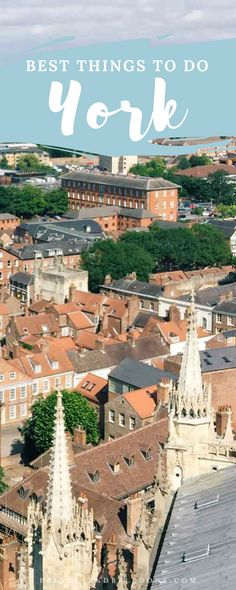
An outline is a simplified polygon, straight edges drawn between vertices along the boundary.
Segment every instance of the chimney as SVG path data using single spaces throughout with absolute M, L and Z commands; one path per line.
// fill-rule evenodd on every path
M 227 296 L 227 294 L 225 293 L 223 293 L 219 295 L 219 297 L 218 302 L 221 303 L 226 300 Z
M 70 303 L 75 301 L 76 286 L 72 283 L 69 288 L 69 301 Z
M 233 297 L 233 294 L 232 290 L 228 290 L 230 291 L 227 291 L 226 295 L 226 299 L 227 301 L 231 301 Z
M 127 334 L 127 342 L 129 342 L 133 348 L 136 346 L 136 340 L 134 335 L 133 332 L 131 332 Z
M 139 298 L 135 295 L 129 298 L 127 302 L 128 308 L 128 324 L 129 326 L 134 323 L 133 322 L 135 318 L 139 311 Z
M 44 336 L 43 335 L 40 341 L 40 347 L 43 354 L 45 354 L 49 352 L 50 346 L 48 341 L 46 337 Z
M 81 425 L 76 429 L 74 431 L 74 438 L 73 442 L 77 445 L 84 448 L 86 447 L 86 432 Z
M 142 497 L 138 494 L 134 494 L 134 495 L 129 497 L 126 504 L 127 510 L 127 516 L 126 531 L 128 535 L 132 535 L 139 520 L 141 512 L 142 501 Z
M 169 312 L 168 317 L 169 321 L 173 321 L 174 322 L 178 325 L 179 325 L 180 319 L 180 312 L 176 305 L 171 305 L 169 309 Z
M 111 285 L 112 281 L 112 278 L 110 274 L 107 274 L 105 277 L 104 281 L 104 285 L 108 286 Z
M 168 404 L 169 399 L 170 385 L 170 380 L 166 378 L 162 378 L 160 382 L 157 387 L 158 397 L 158 398 L 162 403 L 163 405 Z
M 227 405 L 223 405 L 225 406 L 220 406 L 216 412 L 216 431 L 217 435 L 222 436 L 226 433 L 225 432 L 228 420 L 228 414 L 231 407 Z
M 95 342 L 96 349 L 99 350 L 103 352 L 105 352 L 105 346 L 104 339 L 102 337 L 98 337 Z
M 133 271 L 133 272 L 127 275 L 126 276 L 125 278 L 126 280 L 135 281 L 137 280 L 137 276 L 136 272 Z

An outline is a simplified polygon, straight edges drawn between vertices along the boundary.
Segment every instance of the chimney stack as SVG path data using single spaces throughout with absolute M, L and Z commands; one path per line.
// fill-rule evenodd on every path
M 85 448 L 86 446 L 86 432 L 81 425 L 74 431 L 74 443 L 79 446 Z

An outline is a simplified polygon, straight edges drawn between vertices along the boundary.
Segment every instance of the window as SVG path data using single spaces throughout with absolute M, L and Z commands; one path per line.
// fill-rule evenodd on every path
M 126 426 L 125 425 L 125 415 L 123 414 L 119 414 L 119 425 L 122 427 Z
M 144 302 L 145 301 L 141 300 L 139 306 L 142 310 L 144 307 Z
M 11 380 L 16 378 L 16 373 L 14 372 L 10 372 L 9 375 L 9 379 L 11 379 Z
M 21 386 L 20 389 L 20 398 L 23 399 L 26 397 L 26 386 Z
M 166 209 L 166 201 L 163 201 L 163 209 Z
M 70 375 L 66 375 L 66 378 L 65 383 L 66 387 L 71 387 L 72 385 L 72 376 Z
M 202 327 L 205 329 L 207 329 L 207 320 L 204 316 L 202 319 Z
M 14 388 L 10 388 L 9 393 L 9 401 L 14 401 L 16 398 L 16 391 L 15 386 Z
M 154 310 L 154 303 L 152 302 L 150 302 L 150 307 L 149 305 L 150 310 Z
M 141 451 L 143 456 L 146 460 L 150 460 L 152 457 L 151 451 L 150 447 L 146 448 L 142 448 Z
M 2 390 L 0 390 L 0 402 L 4 402 L 4 391 Z
M 125 457 L 125 460 L 128 466 L 128 467 L 132 467 L 136 464 L 135 463 L 134 455 L 130 455 L 129 457 Z
M 49 392 L 49 381 L 47 380 L 46 379 L 43 383 L 43 392 L 45 393 Z
M 172 200 L 170 203 L 170 208 L 174 208 L 174 203 Z
M 12 419 L 16 418 L 16 407 L 15 405 L 11 405 L 10 407 L 9 405 L 9 418 Z
M 4 379 L 4 375 L 2 374 L 0 374 L 0 381 L 3 381 Z
M 89 473 L 89 475 L 91 479 L 94 483 L 98 482 L 100 478 L 99 472 L 97 469 L 95 472 L 91 473 Z
M 234 318 L 232 316 L 228 316 L 227 319 L 227 324 L 230 326 L 234 326 Z
M 32 391 L 33 395 L 39 394 L 38 393 L 38 383 L 33 383 L 32 386 Z
M 10 268 L 11 266 L 11 262 L 9 259 L 7 262 L 7 267 Z
M 109 463 L 109 465 L 113 473 L 116 474 L 120 472 L 120 464 L 118 461 L 114 463 Z
M 20 404 L 20 414 L 21 418 L 22 416 L 26 416 L 27 412 L 27 405 L 25 402 L 24 404 Z
M 110 423 L 114 423 L 115 421 L 115 411 L 113 410 L 109 410 L 109 421 Z
M 135 428 L 135 424 L 136 422 L 134 417 L 130 417 L 129 424 L 130 422 L 130 430 L 133 430 Z
M 222 320 L 222 315 L 221 314 L 217 314 L 216 316 L 216 320 L 217 322 L 221 322 Z
M 55 384 L 55 388 L 56 390 L 60 389 L 60 378 L 56 378 L 54 382 Z

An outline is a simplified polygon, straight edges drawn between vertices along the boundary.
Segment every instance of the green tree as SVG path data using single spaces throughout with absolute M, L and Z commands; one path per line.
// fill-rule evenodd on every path
M 47 194 L 45 205 L 44 213 L 50 214 L 53 215 L 61 215 L 65 213 L 68 209 L 68 196 L 67 191 L 64 190 L 60 188 L 56 188 L 58 189 L 53 189 Z
M 222 231 L 209 224 L 197 224 L 193 226 L 191 231 L 197 240 L 198 246 L 197 259 L 199 268 L 206 266 L 218 266 L 230 264 L 232 263 L 232 256 L 229 243 L 226 239 Z
M 17 166 L 18 170 L 22 171 L 23 172 L 43 172 L 47 173 L 52 174 L 53 170 L 51 166 L 47 166 L 41 163 L 39 159 L 36 155 L 32 154 L 27 154 L 19 158 Z
M 204 210 L 204 208 L 199 206 L 200 207 L 196 207 L 194 210 L 194 214 L 200 216 L 203 214 Z
M 194 154 L 190 157 L 189 162 L 191 167 L 201 166 L 206 165 L 208 165 L 212 163 L 212 159 L 206 154 L 202 154 L 201 156 L 195 155 Z
M 8 161 L 6 157 L 7 156 L 3 156 L 0 161 L 0 168 L 4 169 L 8 169 L 9 168 Z
M 130 247 L 130 243 L 123 243 L 120 239 L 116 242 L 110 240 L 106 240 L 93 245 L 86 251 L 82 253 L 82 267 L 89 272 L 89 289 L 94 292 L 99 292 L 99 287 L 103 282 L 106 274 L 110 274 L 115 279 L 119 279 L 132 272 L 136 272 L 139 280 L 147 280 L 149 274 L 155 266 L 153 258 L 150 253 L 140 246 Z
M 163 159 L 159 157 L 149 161 L 145 164 L 141 164 L 139 163 L 131 167 L 130 172 L 137 175 L 155 177 L 163 177 L 164 172 L 166 167 Z
M 205 186 L 206 194 L 217 204 L 221 204 L 230 205 L 236 204 L 236 188 L 234 183 L 230 183 L 228 179 L 228 175 L 224 172 L 219 170 L 214 173 L 210 174 L 205 182 L 206 182 Z
M 23 454 L 29 460 L 41 454 L 51 447 L 53 437 L 53 433 L 57 395 L 55 391 L 45 399 L 39 399 L 32 405 L 32 416 L 25 421 L 22 430 L 22 434 L 24 442 L 24 449 Z M 91 407 L 83 396 L 75 391 L 69 392 L 63 389 L 62 394 L 62 399 L 64 408 L 65 422 L 65 428 L 73 435 L 75 429 L 80 425 L 86 430 L 87 439 L 87 443 L 97 444 L 99 440 L 98 421 L 98 416 L 96 411 Z
M 188 158 L 184 156 L 182 156 L 179 161 L 177 166 L 179 170 L 183 170 L 189 168 L 190 168 L 191 165 Z
M 0 466 L 0 494 L 2 494 L 8 487 L 6 483 L 5 482 L 5 476 L 4 471 L 2 466 Z

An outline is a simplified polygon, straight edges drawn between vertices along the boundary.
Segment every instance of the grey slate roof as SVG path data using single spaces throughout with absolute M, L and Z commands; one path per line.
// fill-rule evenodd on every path
M 229 347 L 218 348 L 208 349 L 200 352 L 201 363 L 202 373 L 208 372 L 227 369 L 232 368 L 236 368 L 236 346 Z
M 235 297 L 231 299 L 233 300 L 227 301 L 227 300 L 220 303 L 214 308 L 213 313 L 218 313 L 224 315 L 229 315 L 231 316 L 236 315 L 236 297 Z
M 222 231 L 227 239 L 231 239 L 230 238 L 233 234 L 236 227 L 236 220 L 223 220 L 215 219 L 211 219 L 207 221 L 213 226 Z
M 62 177 L 62 180 L 70 180 L 80 182 L 87 182 L 97 184 L 101 184 L 110 186 L 113 185 L 123 188 L 132 188 L 136 189 L 149 191 L 156 190 L 160 190 L 164 188 L 171 188 L 171 189 L 179 187 L 179 185 L 175 184 L 160 177 L 155 178 L 151 177 L 147 177 L 131 175 L 126 176 L 120 175 L 115 175 L 103 173 L 83 172 L 74 172 L 67 174 Z
M 166 378 L 176 380 L 175 376 L 167 371 L 162 370 L 134 360 L 129 358 L 126 358 L 114 369 L 109 373 L 109 378 L 123 382 L 128 384 L 136 388 L 141 388 L 146 387 L 160 383 L 161 379 Z
M 76 220 L 56 221 L 50 222 L 24 223 L 19 226 L 18 227 L 15 232 L 15 236 L 21 238 L 27 233 L 31 235 L 34 240 L 45 242 L 49 242 L 53 240 L 59 241 L 73 239 L 82 239 L 86 238 L 88 240 L 93 238 L 102 236 L 102 231 L 100 225 L 92 219 L 86 220 L 80 220 Z
M 195 294 L 195 298 L 196 304 L 212 307 L 216 306 L 218 304 L 220 296 L 232 290 L 233 296 L 236 296 L 236 282 L 223 285 L 219 285 L 215 287 L 206 288 L 197 290 Z M 191 297 L 191 293 L 188 293 L 177 298 L 183 301 L 190 301 Z
M 107 205 L 108 206 L 94 207 L 87 207 L 83 209 L 71 211 L 63 216 L 69 219 L 77 219 L 81 220 L 85 219 L 104 218 L 108 217 L 117 213 L 118 215 L 123 216 L 139 219 L 150 218 L 158 218 L 158 215 L 150 211 L 144 209 L 138 208 L 139 209 L 126 207 Z
M 162 292 L 162 288 L 158 285 L 136 280 L 124 279 L 113 280 L 110 285 L 104 285 L 100 286 L 104 289 L 121 292 L 131 294 L 137 294 L 151 298 L 158 298 Z
M 140 311 L 135 318 L 133 322 L 133 324 L 135 327 L 144 328 L 151 317 L 157 318 L 158 317 L 156 313 L 154 313 L 146 311 Z
M 163 543 L 157 566 L 152 576 L 151 590 L 159 590 L 162 586 L 167 590 L 234 590 L 236 577 L 236 465 L 198 477 L 185 484 L 179 489 Z M 202 508 L 194 508 L 196 503 L 206 503 Z
M 11 213 L 0 213 L 0 220 L 13 220 L 17 219 L 17 216 L 15 215 L 9 214 Z
M 129 342 L 113 344 L 106 346 L 104 352 L 100 350 L 93 350 L 82 353 L 72 350 L 67 353 L 69 358 L 72 363 L 74 370 L 78 373 L 86 372 L 108 367 L 115 367 L 127 357 L 139 361 L 155 358 L 159 356 L 167 355 L 169 351 L 167 346 L 163 345 L 155 335 L 143 338 L 139 338 L 136 342 L 134 346 Z
M 30 285 L 34 283 L 34 276 L 31 274 L 24 272 L 18 272 L 13 274 L 12 274 L 10 278 L 10 284 L 14 284 L 14 282 L 15 282 L 25 285 Z
M 6 247 L 6 250 L 11 253 L 15 255 L 20 259 L 24 260 L 35 259 L 36 257 L 36 253 L 41 253 L 44 258 L 50 257 L 52 256 L 51 252 L 62 251 L 64 255 L 68 255 L 79 254 L 87 248 L 88 244 L 86 240 L 82 240 L 79 242 L 74 243 L 71 241 L 53 241 L 49 243 L 43 243 L 24 246 L 21 248 L 14 248 L 14 245 Z
M 236 327 L 235 329 L 227 330 L 222 332 L 222 333 L 226 339 L 229 338 L 236 336 Z

